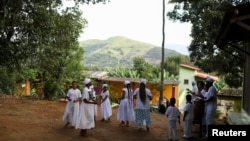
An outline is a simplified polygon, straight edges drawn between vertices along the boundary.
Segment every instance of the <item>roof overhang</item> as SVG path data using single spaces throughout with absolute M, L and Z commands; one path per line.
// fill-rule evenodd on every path
M 205 80 L 206 77 L 210 77 L 211 78 L 215 81 L 218 81 L 220 79 L 218 77 L 214 76 L 208 74 L 195 71 L 195 77 L 201 78 L 201 79 Z
M 123 81 L 127 80 L 133 83 L 133 82 L 136 83 L 140 83 L 140 79 L 138 78 L 132 78 L 118 77 L 107 77 L 103 78 L 104 81 L 108 81 L 119 82 L 125 82 Z M 164 80 L 164 82 L 162 83 L 169 85 L 179 85 L 180 81 L 176 80 Z M 160 81 L 156 80 L 152 80 L 148 83 L 156 83 L 160 84 Z
M 226 44 L 229 44 L 233 42 L 240 42 L 238 41 L 250 42 L 250 3 L 240 5 L 231 7 L 227 10 L 226 11 L 222 21 L 221 28 L 217 37 L 216 36 L 215 44 L 218 46 L 222 46 Z

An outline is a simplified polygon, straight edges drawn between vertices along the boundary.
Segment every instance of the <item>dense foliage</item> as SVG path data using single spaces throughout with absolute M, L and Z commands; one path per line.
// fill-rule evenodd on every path
M 79 47 L 78 38 L 83 30 L 87 23 L 85 19 L 82 18 L 82 14 L 78 4 L 89 4 L 89 2 L 95 3 L 104 2 L 108 2 L 105 0 L 75 0 L 76 4 L 74 7 L 67 7 L 63 6 L 63 0 L 17 0 L 13 1 L 7 0 L 2 0 L 0 3 L 0 19 L 1 17 L 0 26 L 0 70 L 1 75 L 0 84 L 0 92 L 2 93 L 13 94 L 13 89 L 15 84 L 26 80 L 27 79 L 33 82 L 45 83 L 43 90 L 45 94 L 45 98 L 51 98 L 55 92 L 50 92 L 48 86 L 52 86 L 52 84 L 56 84 L 53 90 L 55 91 L 59 91 L 60 87 L 67 79 L 69 81 L 73 79 L 80 79 L 83 68 L 83 49 Z
M 174 9 L 167 14 L 168 17 L 173 20 L 177 20 L 183 22 L 191 22 L 192 26 L 191 37 L 193 38 L 191 43 L 189 46 L 190 57 L 192 62 L 207 73 L 216 72 L 220 77 L 225 78 L 225 82 L 232 87 L 238 87 L 242 86 L 243 74 L 243 66 L 244 54 L 232 46 L 225 45 L 226 51 L 220 49 L 216 46 L 214 44 L 215 39 L 219 32 L 224 14 L 226 9 L 231 7 L 237 5 L 249 2 L 249 0 L 216 0 L 218 1 L 210 0 L 170 0 L 170 3 L 174 3 L 175 5 Z M 244 50 L 244 46 L 242 43 L 238 43 L 237 46 Z

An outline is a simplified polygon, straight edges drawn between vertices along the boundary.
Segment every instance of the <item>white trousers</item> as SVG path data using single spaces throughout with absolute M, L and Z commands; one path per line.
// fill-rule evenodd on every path
M 184 125 L 184 133 L 183 137 L 188 138 L 192 137 L 192 127 L 193 123 L 192 125 L 192 120 L 185 120 Z
M 177 140 L 177 120 L 176 119 L 172 120 L 173 119 L 168 119 L 169 134 L 169 139 L 176 140 Z
M 216 112 L 216 108 L 209 106 L 205 106 L 205 116 L 206 130 L 206 137 L 208 137 L 208 125 L 212 125 L 214 123 L 214 119 Z

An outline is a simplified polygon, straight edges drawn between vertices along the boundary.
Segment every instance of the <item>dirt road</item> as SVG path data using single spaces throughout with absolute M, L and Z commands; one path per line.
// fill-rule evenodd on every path
M 25 98 L 14 97 L 12 96 L 0 95 L 0 141 L 78 141 L 82 140 L 87 141 L 139 141 L 167 141 L 167 120 L 165 116 L 161 114 L 157 113 L 151 113 L 152 126 L 151 126 L 149 134 L 146 130 L 140 131 L 132 123 L 130 127 L 120 126 L 118 121 L 116 120 L 116 116 L 117 108 L 113 108 L 113 114 L 110 122 L 100 122 L 100 105 L 98 108 L 98 114 L 97 119 L 96 128 L 92 129 L 88 131 L 88 137 L 83 137 L 79 136 L 79 130 L 68 127 L 69 128 L 64 128 L 64 122 L 62 121 L 62 117 L 66 103 L 57 101 L 36 100 L 32 100 Z M 198 137 L 198 125 L 196 126 L 194 125 L 193 131 L 194 137 L 193 141 L 203 140 Z M 183 127 L 182 123 L 178 127 L 178 132 L 180 137 L 179 141 L 186 140 L 182 138 L 183 132 Z

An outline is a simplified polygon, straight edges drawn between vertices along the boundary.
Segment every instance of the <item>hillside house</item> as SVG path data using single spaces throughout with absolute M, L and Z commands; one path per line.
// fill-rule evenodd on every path
M 204 73 L 200 72 L 200 69 L 196 67 L 191 66 L 183 64 L 180 64 L 179 69 L 179 83 L 180 81 L 179 88 L 179 108 L 182 109 L 184 108 L 185 101 L 186 103 L 185 97 L 187 93 L 187 88 L 190 89 L 192 89 L 192 81 L 198 82 L 199 81 L 204 81 L 205 79 L 205 77 L 210 76 L 214 81 L 218 81 L 218 77 L 214 76 Z

